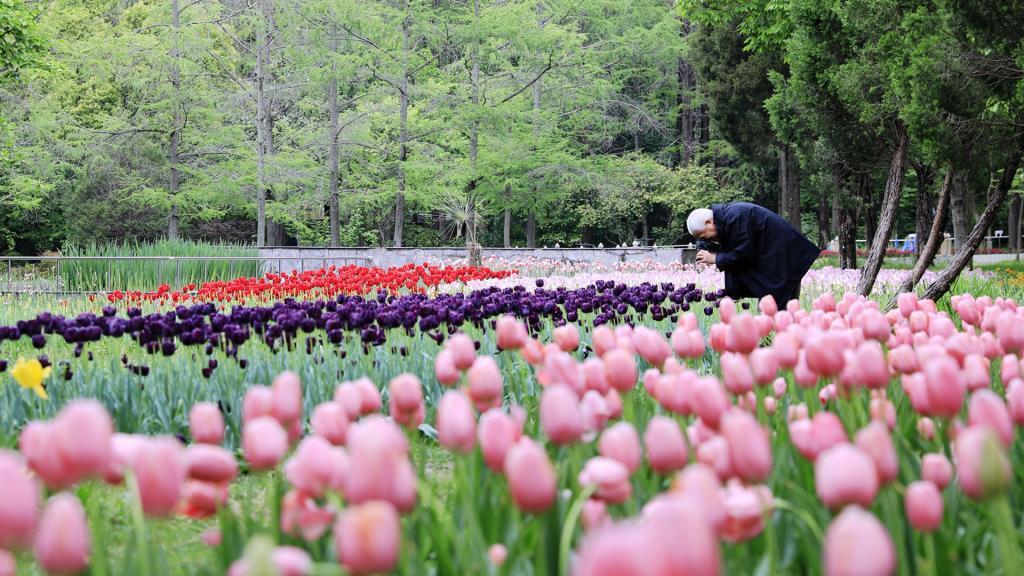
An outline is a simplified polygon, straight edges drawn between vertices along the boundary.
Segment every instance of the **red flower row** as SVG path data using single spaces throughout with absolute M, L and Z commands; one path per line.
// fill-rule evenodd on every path
M 513 270 L 496 271 L 485 267 L 465 266 L 436 266 L 429 264 L 408 264 L 400 267 L 384 268 L 352 265 L 334 266 L 301 272 L 269 273 L 262 277 L 242 277 L 227 281 L 212 281 L 200 285 L 190 284 L 182 287 L 180 291 L 172 291 L 166 283 L 153 292 L 127 291 L 114 291 L 106 296 L 111 303 L 123 301 L 138 302 L 232 301 L 273 300 L 289 297 L 331 297 L 341 294 L 364 294 L 381 290 L 392 292 L 422 292 L 442 284 L 504 278 L 517 273 Z

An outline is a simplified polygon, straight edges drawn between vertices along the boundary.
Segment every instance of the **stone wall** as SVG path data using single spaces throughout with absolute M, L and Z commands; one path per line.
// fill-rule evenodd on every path
M 466 248 L 373 248 L 276 247 L 260 249 L 260 256 L 264 258 L 263 267 L 264 272 L 314 269 L 332 265 L 355 264 L 391 267 L 412 263 L 439 263 L 466 258 Z M 532 258 L 574 263 L 584 266 L 590 263 L 612 265 L 622 262 L 652 260 L 663 264 L 692 262 L 696 251 L 693 247 L 674 246 L 670 247 L 590 248 L 540 248 L 536 249 L 516 248 L 483 248 L 483 258 L 496 257 L 512 260 Z

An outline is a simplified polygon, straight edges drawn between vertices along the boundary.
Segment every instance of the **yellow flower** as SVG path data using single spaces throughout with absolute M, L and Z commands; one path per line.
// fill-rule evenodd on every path
M 51 375 L 52 367 L 43 367 L 38 359 L 25 360 L 24 358 L 19 358 L 10 372 L 13 378 L 24 388 L 31 389 L 42 399 L 48 399 L 48 395 L 43 385 L 43 381 Z

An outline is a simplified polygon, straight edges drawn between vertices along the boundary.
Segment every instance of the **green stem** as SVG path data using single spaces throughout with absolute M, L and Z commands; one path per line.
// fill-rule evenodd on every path
M 141 502 L 141 496 L 136 477 L 131 471 L 127 471 L 125 475 L 130 491 L 133 495 L 132 502 L 132 517 L 136 540 L 137 552 L 140 564 L 140 576 L 151 576 L 151 571 L 148 544 L 148 540 L 146 532 L 146 524 Z
M 559 549 L 560 551 L 560 576 L 567 576 L 569 572 L 569 557 L 571 545 L 577 522 L 582 511 L 582 508 L 585 503 L 594 493 L 597 487 L 594 485 L 589 485 L 578 495 L 567 515 L 562 530 Z
M 930 576 L 937 576 L 937 559 L 935 551 L 934 537 L 934 533 L 928 533 L 924 535 L 925 552 L 926 556 L 924 573 Z
M 1003 574 L 1020 574 L 1024 568 L 1021 561 L 1019 543 L 1008 501 L 1005 496 L 1001 496 L 992 502 L 992 509 L 995 519 L 999 536 L 998 540 L 1004 568 Z
M 776 509 L 786 511 L 791 513 L 801 520 L 812 532 L 820 545 L 824 542 L 824 536 L 821 528 L 811 515 L 806 510 L 795 507 L 787 501 L 779 498 L 774 498 L 772 506 Z

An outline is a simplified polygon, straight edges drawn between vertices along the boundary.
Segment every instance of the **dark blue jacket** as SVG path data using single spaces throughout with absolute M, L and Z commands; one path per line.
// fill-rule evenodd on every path
M 745 202 L 713 204 L 711 208 L 720 246 L 716 256 L 716 266 L 725 273 L 725 286 L 727 294 L 732 298 L 759 297 L 771 294 L 782 306 L 798 287 L 800 281 L 820 254 L 820 250 L 782 217 L 763 207 Z

